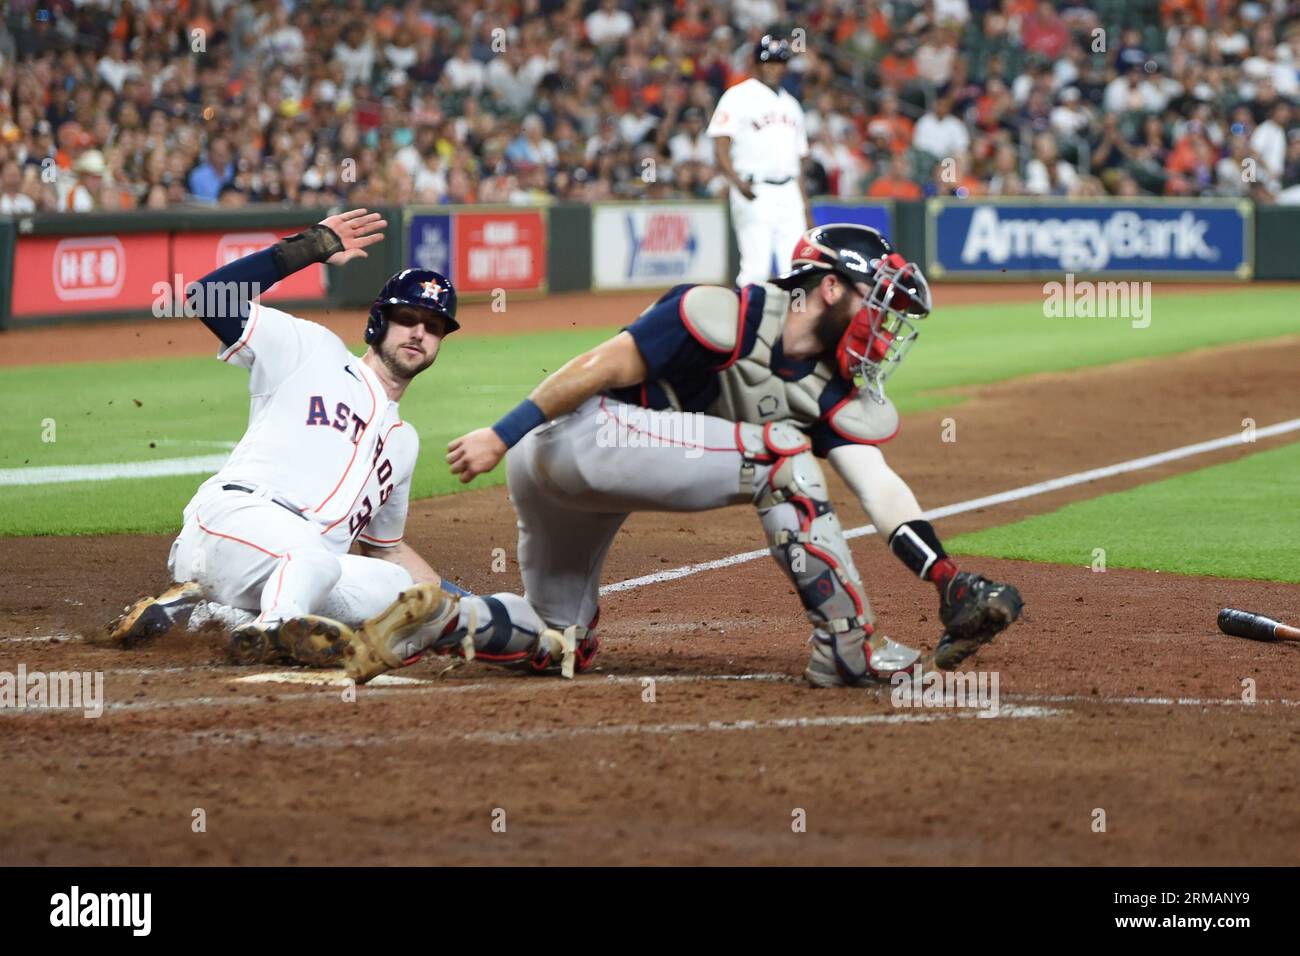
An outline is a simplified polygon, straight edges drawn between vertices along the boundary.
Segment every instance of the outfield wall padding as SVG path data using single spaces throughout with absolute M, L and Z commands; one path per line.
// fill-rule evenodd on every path
M 1261 205 L 1256 207 L 1255 278 L 1262 280 L 1300 280 L 1300 206 L 1267 206 Z
M 1175 200 L 945 199 L 889 202 L 816 197 L 811 200 L 819 221 L 859 221 L 888 226 L 894 245 L 907 257 L 921 262 L 933 279 L 975 281 L 1042 278 L 1072 272 L 1082 277 L 1300 280 L 1300 207 L 1259 206 L 1244 200 Z M 218 264 L 221 254 L 234 255 L 271 241 L 270 232 L 293 230 L 322 219 L 327 211 L 317 208 L 254 207 L 237 210 L 201 209 L 0 217 L 0 327 L 150 316 L 146 289 L 179 273 L 188 282 Z M 588 204 L 559 203 L 547 206 L 381 207 L 389 224 L 384 242 L 345 268 L 327 267 L 278 294 L 275 304 L 287 308 L 364 308 L 389 276 L 412 264 L 447 269 L 468 300 L 485 299 L 499 287 L 534 294 L 581 291 L 594 286 L 593 210 Z M 728 219 L 726 261 L 730 277 L 739 264 L 735 238 Z M 1153 247 L 1163 240 L 1169 251 L 1133 254 L 1132 234 Z M 1071 230 L 1098 238 L 1080 242 Z

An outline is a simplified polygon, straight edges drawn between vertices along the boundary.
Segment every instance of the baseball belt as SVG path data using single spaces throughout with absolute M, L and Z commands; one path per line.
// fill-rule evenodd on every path
M 273 503 L 289 511 L 298 517 L 306 519 L 302 512 L 304 509 L 297 507 L 287 500 L 277 495 L 273 495 L 269 497 Z M 233 483 L 228 483 L 221 486 L 222 490 L 235 491 L 251 494 L 257 493 L 255 488 Z
M 779 179 L 758 179 L 751 177 L 748 181 L 751 185 L 757 183 L 780 186 L 790 182 L 794 178 L 787 175 L 787 177 Z

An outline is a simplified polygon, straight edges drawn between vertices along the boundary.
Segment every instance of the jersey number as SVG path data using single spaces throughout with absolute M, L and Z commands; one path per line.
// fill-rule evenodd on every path
M 349 527 L 354 540 L 366 528 L 372 518 L 374 508 L 368 495 L 362 501 L 360 508 L 349 518 Z M 393 484 L 386 484 L 392 476 L 392 469 L 391 462 L 385 458 L 377 470 L 377 477 L 382 487 L 380 494 L 380 508 L 386 503 L 393 490 Z

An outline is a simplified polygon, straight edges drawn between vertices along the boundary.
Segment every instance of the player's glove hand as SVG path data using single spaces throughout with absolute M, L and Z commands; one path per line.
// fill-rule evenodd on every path
M 508 450 L 506 445 L 491 427 L 479 428 L 449 443 L 447 459 L 453 474 L 459 474 L 461 483 L 467 483 L 477 476 L 491 471 L 501 460 Z

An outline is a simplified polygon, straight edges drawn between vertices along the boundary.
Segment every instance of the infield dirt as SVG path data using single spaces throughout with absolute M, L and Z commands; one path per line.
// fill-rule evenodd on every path
M 236 682 L 261 671 L 226 667 L 219 634 L 177 635 L 128 653 L 82 643 L 135 595 L 163 585 L 166 536 L 10 539 L 2 542 L 0 670 L 104 670 L 108 710 L 96 721 L 71 713 L 0 711 L 0 863 L 123 864 L 194 863 L 1100 864 L 1296 864 L 1299 860 L 1300 647 L 1225 639 L 1213 624 L 1222 605 L 1300 617 L 1300 586 L 1088 568 L 1088 554 L 1072 567 L 969 558 L 960 563 L 1021 587 L 1027 615 L 970 663 L 999 675 L 1003 715 L 989 720 L 956 710 L 897 711 L 884 691 L 810 691 L 801 682 L 808 628 L 788 583 L 767 559 L 614 593 L 604 600 L 598 669 L 572 683 L 514 675 L 472 663 L 438 678 L 443 659 L 401 672 L 426 683 L 360 689 L 350 704 L 338 686 Z M 949 504 L 1239 431 L 1244 417 L 1263 425 L 1300 416 L 1300 394 L 1286 387 L 1300 359 L 1300 337 L 973 388 L 962 405 L 911 415 L 885 453 L 927 506 Z M 417 503 L 407 536 L 447 576 L 477 591 L 518 590 L 513 514 L 502 488 Z M 604 573 L 608 583 L 762 547 L 753 510 L 736 507 L 705 516 L 635 515 L 620 534 Z M 939 635 L 935 597 L 872 537 L 853 541 L 854 555 L 885 631 L 930 649 Z M 1274 438 L 938 522 L 945 537 L 1274 446 Z M 847 526 L 866 520 L 837 480 L 832 493 Z M 512 556 L 507 573 L 491 573 L 493 548 Z M 958 441 L 941 442 L 941 420 L 955 418 Z M 1258 702 L 1241 702 L 1246 677 Z M 567 324 L 572 302 L 553 313 Z M 201 808 L 207 830 L 192 829 Z

